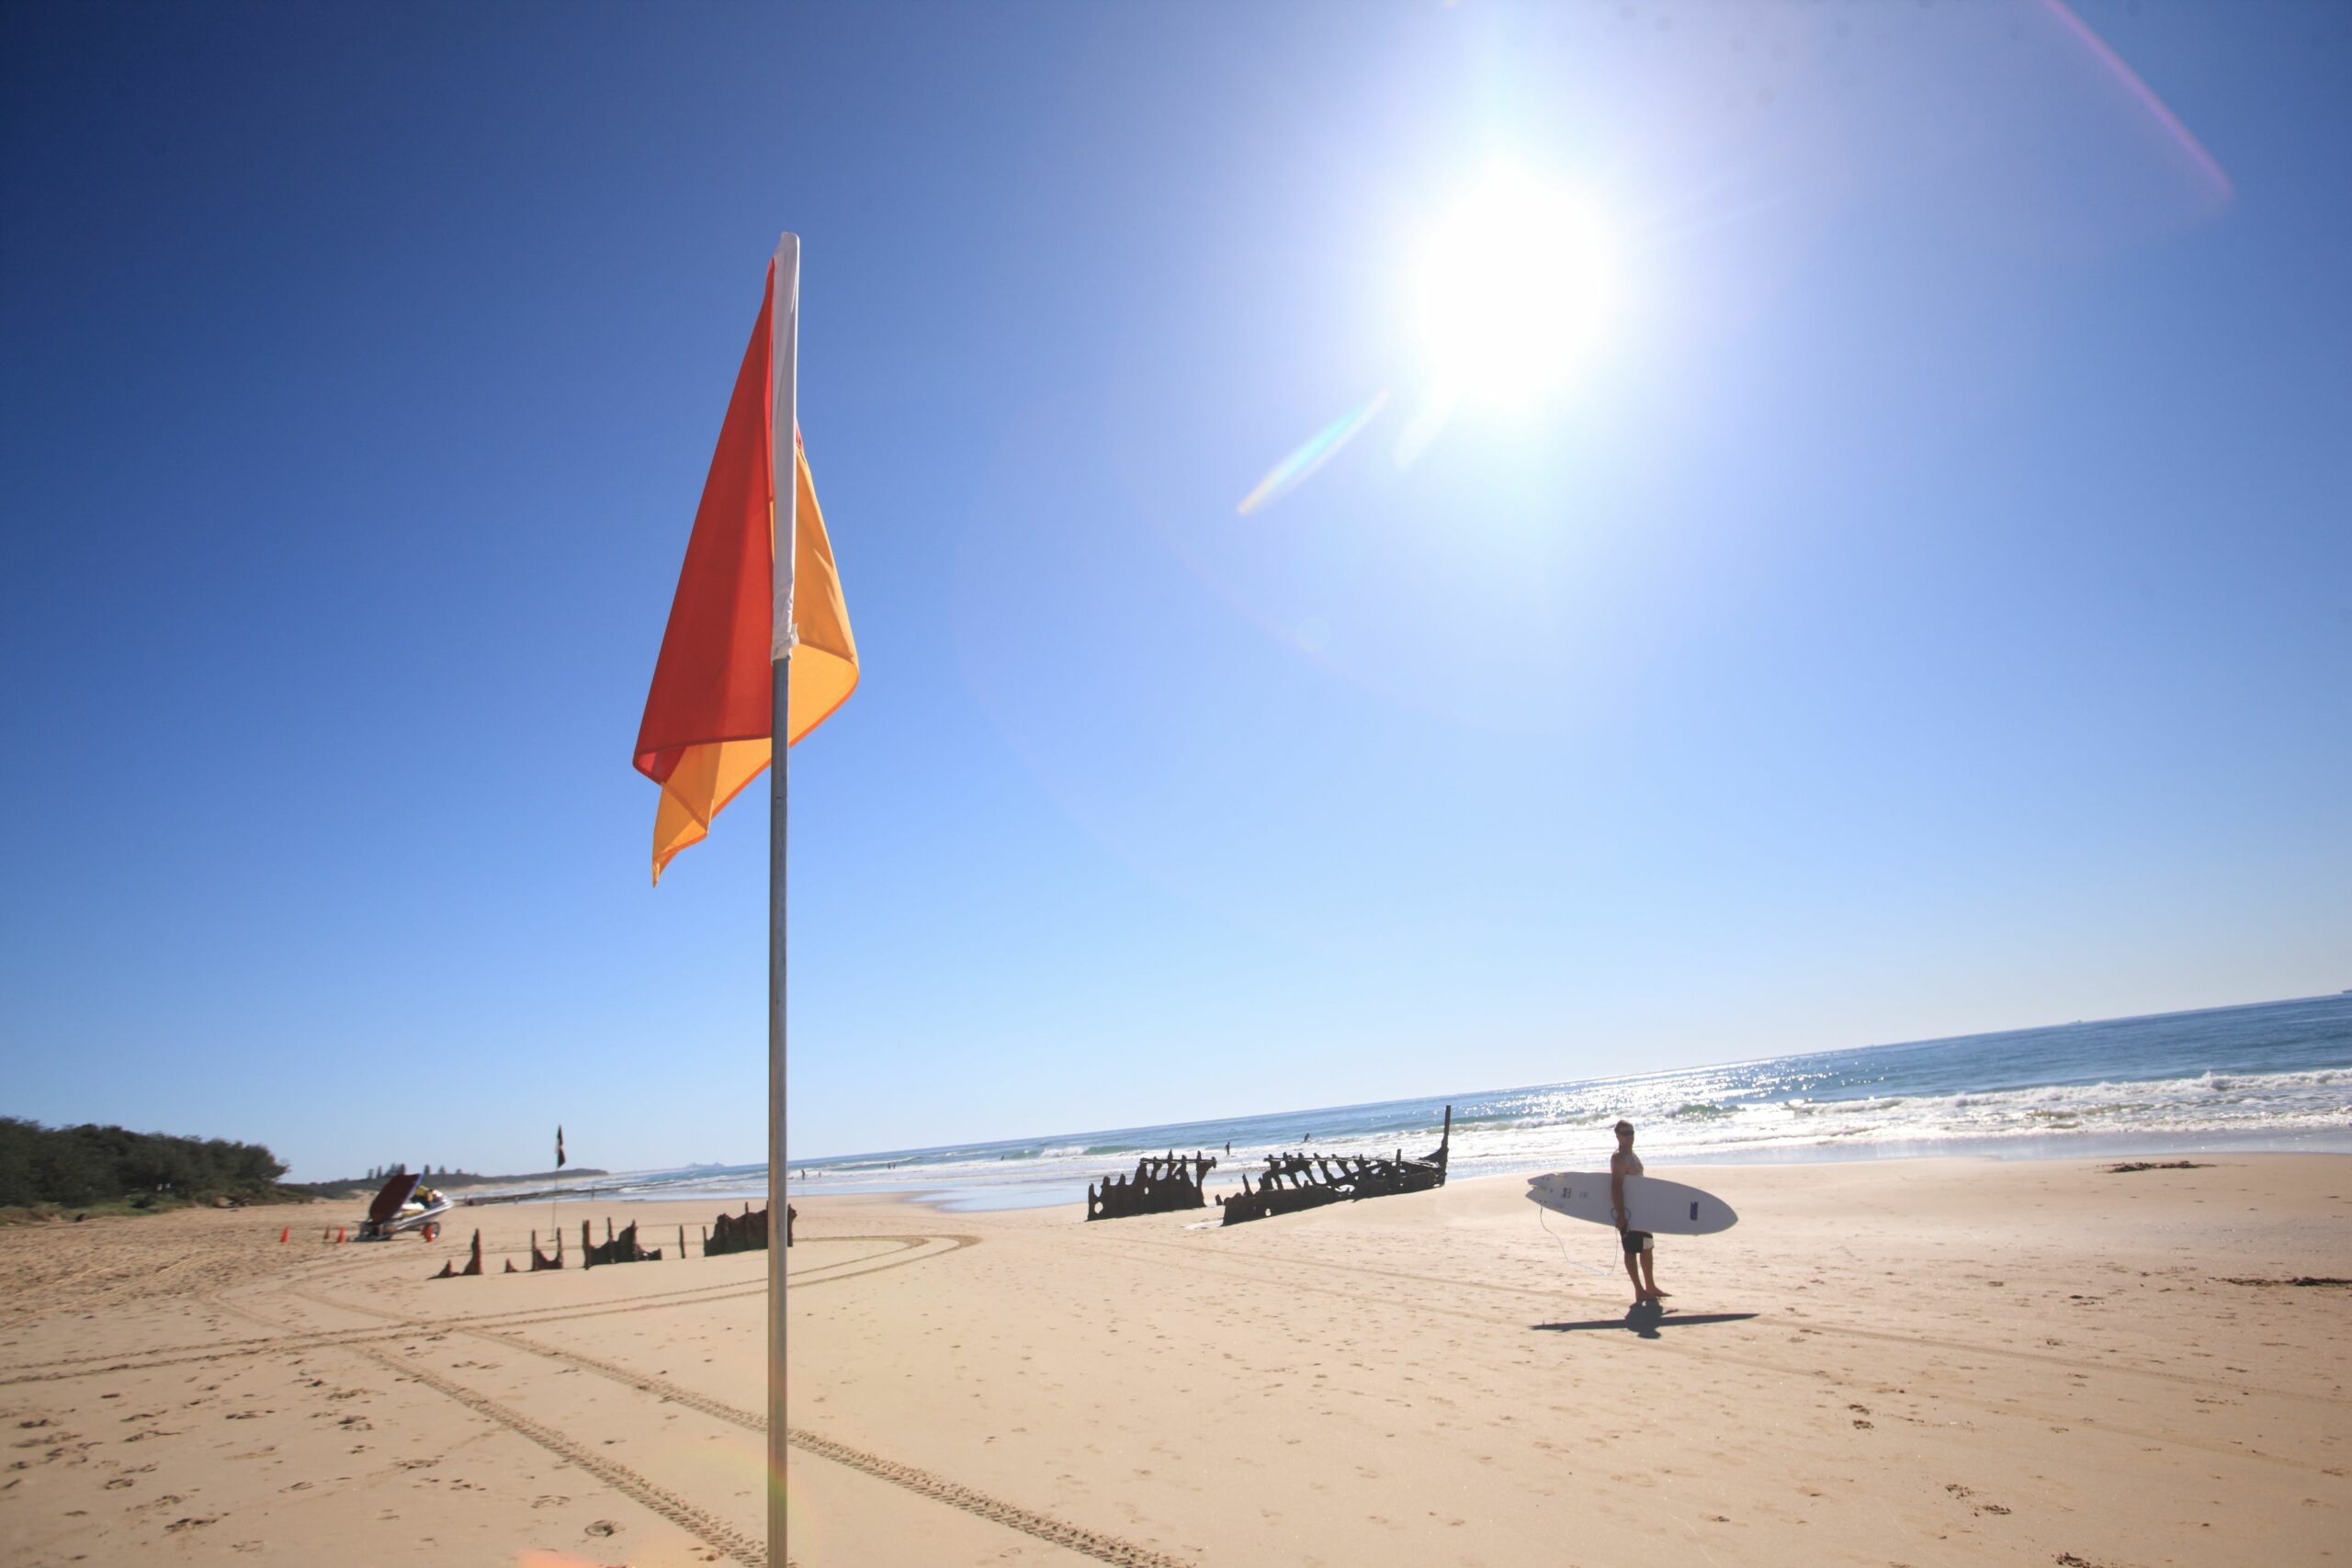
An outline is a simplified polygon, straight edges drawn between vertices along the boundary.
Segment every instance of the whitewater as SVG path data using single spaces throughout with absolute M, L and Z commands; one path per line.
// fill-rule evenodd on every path
M 1275 1149 L 1421 1155 L 1436 1145 L 1445 1107 L 1453 1107 L 1452 1173 L 1458 1178 L 1594 1165 L 1607 1156 L 1610 1125 L 1622 1116 L 1637 1123 L 1644 1156 L 1653 1165 L 1902 1157 L 1961 1153 L 2020 1157 L 2262 1149 L 2352 1151 L 2352 993 L 2332 996 L 1770 1058 L 1510 1089 L 1443 1092 L 1415 1099 L 1158 1125 L 794 1160 L 792 1192 L 911 1190 L 933 1194 L 952 1207 L 989 1208 L 1079 1201 L 1088 1181 L 1131 1168 L 1142 1154 L 1202 1151 L 1219 1156 L 1210 1189 L 1230 1183 Z M 746 1163 L 631 1173 L 599 1179 L 596 1190 L 616 1195 L 760 1202 L 765 1199 L 765 1166 Z

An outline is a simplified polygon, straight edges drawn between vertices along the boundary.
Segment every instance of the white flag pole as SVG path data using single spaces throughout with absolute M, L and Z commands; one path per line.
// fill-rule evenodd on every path
M 789 662 L 797 634 L 792 615 L 797 533 L 797 324 L 800 244 L 797 234 L 782 234 L 774 259 L 772 309 L 772 448 L 774 541 L 772 640 L 769 1054 L 769 1169 L 767 1476 L 767 1562 L 770 1568 L 786 1568 L 786 1460 L 788 1445 L 786 1420 L 786 1244 L 789 1233 L 786 1185 L 786 906 Z

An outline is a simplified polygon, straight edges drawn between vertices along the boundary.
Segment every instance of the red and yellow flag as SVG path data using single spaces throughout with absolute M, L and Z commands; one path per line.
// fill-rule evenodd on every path
M 636 744 L 634 766 L 662 787 L 653 841 L 653 880 L 678 852 L 706 837 L 713 818 L 770 762 L 775 473 L 774 429 L 775 268 L 771 263 L 768 288 L 729 401 L 692 532 Z M 857 657 L 831 550 L 814 493 L 810 471 L 796 428 L 794 457 L 797 494 L 792 618 L 798 634 L 789 668 L 789 744 L 798 741 L 845 701 L 858 682 Z

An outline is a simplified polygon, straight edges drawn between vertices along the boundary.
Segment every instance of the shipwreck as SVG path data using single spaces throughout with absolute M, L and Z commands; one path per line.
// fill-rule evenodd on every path
M 1216 1158 L 1198 1152 L 1190 1157 L 1170 1153 L 1164 1156 L 1139 1158 L 1132 1177 L 1118 1174 L 1089 1185 L 1086 1219 L 1091 1221 L 1203 1208 L 1207 1204 L 1201 1186 L 1207 1171 L 1216 1167 Z
M 1399 1148 L 1393 1157 L 1348 1156 L 1331 1156 L 1290 1151 L 1268 1156 L 1255 1190 L 1245 1173 L 1241 1191 L 1218 1198 L 1227 1225 L 1341 1201 L 1428 1190 L 1442 1186 L 1446 1179 L 1450 1150 L 1451 1105 L 1445 1107 L 1441 1144 L 1426 1156 L 1408 1159 Z

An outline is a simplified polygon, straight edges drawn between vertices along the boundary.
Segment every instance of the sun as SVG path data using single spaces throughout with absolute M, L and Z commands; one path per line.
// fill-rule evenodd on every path
M 1616 310 L 1616 277 L 1606 230 L 1594 209 L 1568 192 L 1514 170 L 1491 173 L 1426 234 L 1414 276 L 1414 309 L 1440 398 L 1523 408 L 1568 379 L 1587 362 Z

